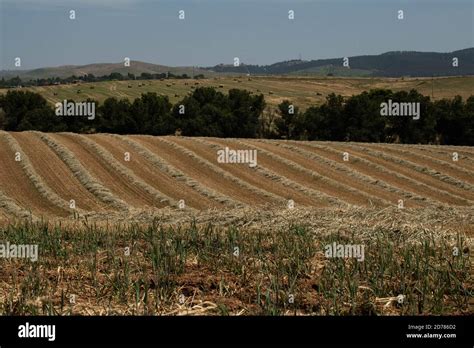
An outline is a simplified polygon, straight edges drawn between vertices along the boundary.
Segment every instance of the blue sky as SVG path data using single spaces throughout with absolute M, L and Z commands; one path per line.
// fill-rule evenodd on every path
M 248 64 L 267 64 L 295 58 L 312 59 L 383 53 L 387 51 L 407 50 L 448 52 L 474 46 L 474 0 L 331 0 L 103 0 L 0 0 L 0 69 L 14 69 L 14 57 L 22 58 L 22 69 L 64 65 L 123 61 L 123 57 L 159 64 L 175 66 L 210 66 L 221 63 L 232 64 L 234 56 Z M 178 12 L 181 8 L 187 14 L 184 21 L 178 20 Z M 405 20 L 397 21 L 397 12 L 404 9 Z M 69 20 L 70 9 L 76 10 L 76 20 Z M 295 20 L 288 20 L 289 9 L 295 10 Z

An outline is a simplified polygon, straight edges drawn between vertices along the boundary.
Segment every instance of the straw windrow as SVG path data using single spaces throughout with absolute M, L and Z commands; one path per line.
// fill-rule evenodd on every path
M 162 138 L 157 138 L 157 139 L 196 161 L 200 164 L 208 168 L 214 172 L 222 176 L 228 180 L 231 181 L 239 186 L 248 190 L 253 193 L 261 195 L 272 200 L 276 202 L 284 203 L 288 200 L 280 196 L 267 191 L 261 189 L 237 177 L 222 169 L 198 155 L 185 147 L 178 144 L 172 141 Z
M 23 170 L 26 175 L 42 197 L 43 197 L 54 205 L 66 211 L 71 211 L 70 203 L 59 196 L 46 184 L 41 176 L 37 173 L 28 157 L 19 144 L 16 139 L 7 132 L 1 131 L 0 134 L 3 136 L 11 150 L 15 153 L 21 153 L 21 159 L 20 163 Z M 83 213 L 84 215 L 85 211 L 79 208 L 73 209 L 78 213 Z
M 387 206 L 395 204 L 394 202 L 389 202 L 382 198 L 372 196 L 364 192 L 357 189 L 336 181 L 328 177 L 321 175 L 298 164 L 288 159 L 282 157 L 272 152 L 266 150 L 261 147 L 256 145 L 252 143 L 251 145 L 247 143 L 236 140 L 234 140 L 238 143 L 247 146 L 253 146 L 258 149 L 258 151 L 279 162 L 283 163 L 292 168 L 300 172 L 308 175 L 319 180 L 335 187 L 342 188 L 351 193 L 364 198 L 369 202 L 377 202 L 382 205 L 387 205 Z
M 346 207 L 350 204 L 336 197 L 332 196 L 320 191 L 307 187 L 285 177 L 271 170 L 260 164 L 254 168 L 253 169 L 265 177 L 277 182 L 278 182 L 287 187 L 289 187 L 303 193 L 315 199 L 329 202 L 330 205 L 340 207 Z M 193 138 L 193 140 L 202 144 L 210 147 L 217 150 L 221 148 L 221 146 L 215 143 L 199 138 Z
M 33 220 L 37 220 L 37 217 L 31 213 L 31 212 L 24 209 L 17 204 L 14 200 L 7 196 L 4 192 L 0 190 L 0 208 L 4 210 L 6 213 L 15 217 L 22 218 L 30 218 Z
M 88 147 L 92 149 L 99 156 L 100 156 L 111 169 L 119 173 L 132 183 L 150 195 L 154 197 L 154 199 L 162 203 L 166 203 L 170 205 L 176 206 L 178 203 L 172 198 L 164 194 L 148 184 L 138 177 L 129 169 L 123 165 L 108 151 L 100 145 L 94 141 L 87 137 L 81 135 L 71 134 L 71 136 Z
M 129 211 L 129 206 L 122 200 L 117 197 L 97 179 L 93 177 L 83 165 L 75 157 L 73 153 L 64 146 L 55 141 L 52 137 L 44 133 L 34 132 L 36 134 L 49 146 L 68 167 L 85 188 L 88 190 L 101 201 L 123 211 Z
M 109 136 L 122 141 L 131 147 L 158 169 L 166 173 L 175 179 L 184 183 L 189 187 L 200 194 L 216 201 L 222 203 L 235 207 L 244 207 L 243 203 L 220 193 L 210 188 L 203 185 L 197 181 L 192 179 L 163 159 L 159 156 L 148 149 L 131 138 L 117 135 L 110 134 Z

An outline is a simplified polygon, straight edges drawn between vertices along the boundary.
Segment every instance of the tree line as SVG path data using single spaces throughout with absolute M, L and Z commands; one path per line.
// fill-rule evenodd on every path
M 18 76 L 7 79 L 3 77 L 0 80 L 0 88 L 9 88 L 21 86 L 25 87 L 42 86 L 48 86 L 60 84 L 70 84 L 79 82 L 83 83 L 92 82 L 112 81 L 119 80 L 117 81 L 137 80 L 152 80 L 175 79 L 191 79 L 190 75 L 184 74 L 178 75 L 170 72 L 164 73 L 148 73 L 144 72 L 139 75 L 136 75 L 132 73 L 128 73 L 127 76 L 117 72 L 114 72 L 108 75 L 96 76 L 93 74 L 87 74 L 80 76 L 73 75 L 65 78 L 56 77 L 32 79 L 28 80 L 23 80 Z M 206 77 L 202 74 L 198 74 L 192 77 L 194 79 L 202 79 Z
M 145 93 L 135 100 L 108 98 L 102 104 L 88 99 L 96 105 L 96 114 L 93 120 L 84 117 L 56 116 L 55 109 L 40 94 L 28 91 L 11 90 L 0 97 L 0 128 L 9 131 L 37 130 L 51 132 L 63 131 L 81 133 L 103 132 L 121 134 L 170 135 L 228 137 L 367 142 L 390 142 L 423 144 L 474 145 L 474 95 L 464 101 L 459 95 L 453 98 L 433 101 L 414 90 L 395 92 L 383 89 L 373 90 L 346 98 L 335 94 L 328 95 L 325 102 L 317 106 L 312 106 L 304 111 L 286 99 L 275 109 L 267 107 L 263 95 L 256 95 L 246 90 L 232 89 L 226 94 L 210 87 L 200 87 L 174 105 L 164 96 L 153 93 Z M 390 101 L 400 103 L 419 103 L 419 120 L 412 117 L 381 116 L 381 104 Z

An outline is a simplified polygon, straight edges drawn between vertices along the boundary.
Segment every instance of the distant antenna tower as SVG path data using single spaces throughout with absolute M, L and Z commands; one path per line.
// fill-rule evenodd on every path
M 302 61 L 302 55 L 303 54 L 299 53 L 299 60 Z
M 432 100 L 434 100 L 434 73 L 432 76 L 432 85 L 431 83 L 432 90 L 432 94 L 431 92 L 432 96 Z
M 247 65 L 244 65 L 246 68 L 248 74 L 246 75 L 248 76 L 252 75 L 251 74 L 249 70 Z

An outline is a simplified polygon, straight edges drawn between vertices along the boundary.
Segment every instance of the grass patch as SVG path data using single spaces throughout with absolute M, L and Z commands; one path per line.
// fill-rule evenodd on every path
M 273 229 L 251 230 L 241 227 L 188 224 L 165 226 L 156 221 L 147 225 L 129 224 L 100 225 L 85 223 L 76 227 L 27 222 L 9 225 L 0 229 L 0 244 L 39 244 L 39 258 L 36 263 L 26 259 L 0 259 L 0 313 L 4 315 L 178 315 L 185 314 L 230 315 L 395 315 L 462 314 L 473 313 L 470 303 L 474 292 L 468 246 L 463 236 L 427 238 L 408 242 L 399 231 L 382 228 L 371 236 L 362 238 L 355 233 L 318 233 L 313 229 L 304 226 L 290 225 Z M 348 258 L 327 258 L 324 247 L 332 243 L 364 245 L 365 254 L 364 261 Z M 399 302 L 400 294 L 404 300 Z

